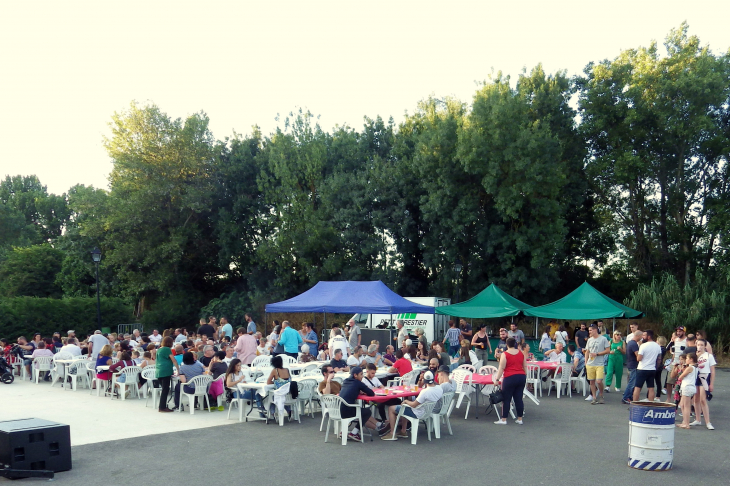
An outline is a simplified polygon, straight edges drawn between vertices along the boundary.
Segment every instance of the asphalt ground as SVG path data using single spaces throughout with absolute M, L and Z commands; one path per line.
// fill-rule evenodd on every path
M 556 398 L 554 392 L 537 406 L 526 400 L 525 425 L 519 426 L 511 420 L 507 426 L 494 425 L 495 414 L 485 415 L 481 405 L 477 420 L 471 407 L 468 420 L 464 420 L 465 404 L 452 415 L 453 437 L 442 426 L 442 439 L 429 441 L 422 426 L 415 447 L 406 439 L 386 443 L 375 436 L 373 442 L 340 444 L 330 433 L 329 443 L 324 443 L 324 432 L 319 432 L 320 416 L 302 418 L 302 423 L 287 423 L 282 427 L 272 423 L 225 421 L 225 413 L 219 412 L 222 425 L 76 446 L 72 448 L 73 470 L 55 474 L 57 484 L 116 485 L 153 485 L 175 481 L 190 484 L 305 484 L 341 485 L 376 481 L 391 484 L 409 483 L 424 486 L 450 484 L 597 484 L 726 485 L 730 483 L 730 441 L 728 436 L 730 407 L 730 373 L 719 370 L 711 407 L 712 422 L 717 430 L 709 431 L 703 426 L 689 430 L 675 429 L 674 469 L 667 472 L 638 471 L 627 467 L 628 444 L 628 406 L 620 404 L 621 394 L 613 392 L 606 395 L 606 405 L 591 405 L 580 396 Z M 157 414 L 145 413 L 132 425 L 136 427 L 156 418 Z M 196 416 L 174 414 L 182 421 L 195 420 Z M 41 479 L 23 479 L 26 484 Z

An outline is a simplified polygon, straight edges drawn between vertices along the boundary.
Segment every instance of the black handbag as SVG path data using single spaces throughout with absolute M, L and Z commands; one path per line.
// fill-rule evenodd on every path
M 489 401 L 490 405 L 494 405 L 503 402 L 504 399 L 503 396 L 501 389 L 496 389 L 496 390 L 489 394 Z

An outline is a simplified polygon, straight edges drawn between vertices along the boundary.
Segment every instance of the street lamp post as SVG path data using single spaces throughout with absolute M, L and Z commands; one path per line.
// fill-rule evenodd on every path
M 460 274 L 462 270 L 462 264 L 461 260 L 457 258 L 457 260 L 455 261 L 453 269 L 456 274 L 457 278 L 456 287 L 457 285 L 457 304 L 460 300 Z
M 92 259 L 96 267 L 96 283 L 97 305 L 97 317 L 98 329 L 101 330 L 101 323 L 100 300 L 99 275 L 99 264 L 101 260 L 101 250 L 97 247 L 91 252 Z

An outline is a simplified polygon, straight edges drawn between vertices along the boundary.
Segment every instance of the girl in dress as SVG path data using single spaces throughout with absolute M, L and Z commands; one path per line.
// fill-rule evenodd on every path
M 695 383 L 698 389 L 694 402 L 696 416 L 696 420 L 689 425 L 702 425 L 701 419 L 703 415 L 707 426 L 708 430 L 714 430 L 710 420 L 708 397 L 708 393 L 712 392 L 714 388 L 714 379 L 716 362 L 714 356 L 707 351 L 706 346 L 706 340 L 702 339 L 698 339 L 696 343 L 697 345 L 697 359 L 698 377 Z

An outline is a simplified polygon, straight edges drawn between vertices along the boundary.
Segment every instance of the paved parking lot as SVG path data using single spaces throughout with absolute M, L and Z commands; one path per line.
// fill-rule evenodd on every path
M 482 407 L 477 421 L 471 408 L 468 420 L 464 420 L 464 405 L 452 415 L 453 437 L 444 431 L 440 440 L 428 441 L 423 428 L 414 447 L 405 439 L 394 442 L 373 441 L 362 444 L 350 442 L 344 447 L 332 438 L 327 444 L 319 430 L 320 417 L 302 419 L 302 424 L 288 423 L 282 428 L 275 424 L 226 422 L 225 413 L 160 414 L 138 402 L 121 404 L 84 395 L 83 399 L 94 402 L 93 418 L 102 432 L 106 427 L 115 434 L 112 440 L 73 446 L 73 470 L 55 476 L 59 484 L 104 484 L 127 485 L 154 484 L 163 473 L 190 484 L 227 484 L 268 482 L 274 484 L 301 483 L 342 485 L 361 481 L 406 482 L 424 485 L 509 483 L 513 484 L 630 483 L 673 485 L 699 483 L 704 485 L 727 484 L 730 473 L 730 443 L 727 439 L 730 393 L 730 373 L 720 371 L 711 405 L 712 421 L 717 430 L 710 431 L 703 427 L 676 431 L 674 470 L 667 472 L 636 471 L 627 467 L 628 411 L 617 393 L 607 394 L 605 405 L 591 405 L 580 397 L 567 398 L 543 397 L 540 407 L 528 402 L 523 427 L 510 422 L 507 426 L 494 425 L 494 414 L 486 416 Z M 33 400 L 27 403 L 26 415 L 47 418 L 42 412 L 49 410 Z M 49 402 L 67 399 L 72 393 L 44 387 Z M 166 420 L 166 428 L 189 428 L 173 432 L 145 434 L 146 430 L 155 431 L 159 420 Z M 120 440 L 118 431 L 120 424 L 137 437 Z M 72 435 L 83 434 L 72 423 Z M 4 404 L 10 388 L 2 388 Z

